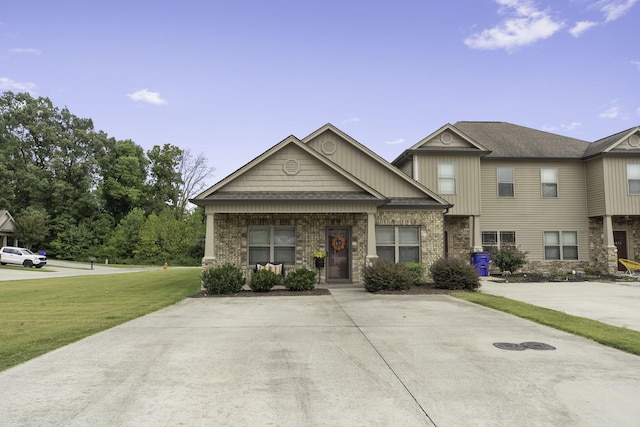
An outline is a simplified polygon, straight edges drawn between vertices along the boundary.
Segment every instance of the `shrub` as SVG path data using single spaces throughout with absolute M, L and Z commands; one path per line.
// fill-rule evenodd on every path
M 425 268 L 422 264 L 414 262 L 406 262 L 405 265 L 412 275 L 413 279 L 413 286 L 420 286 L 426 284 L 425 277 Z
M 279 284 L 281 280 L 281 276 L 278 275 L 271 271 L 264 269 L 252 273 L 250 282 L 249 286 L 253 291 L 258 292 L 267 292 L 272 289 L 275 285 Z
M 210 268 L 202 272 L 201 277 L 204 287 L 209 294 L 228 294 L 238 292 L 241 290 L 246 281 L 241 270 L 237 267 L 231 264 L 225 264 L 219 267 Z
M 492 262 L 499 268 L 501 272 L 508 271 L 514 273 L 521 268 L 527 263 L 526 256 L 526 252 L 523 252 L 514 246 L 505 246 L 507 247 L 502 247 L 492 253 Z
M 316 281 L 316 273 L 304 267 L 302 267 L 291 271 L 288 273 L 285 279 L 285 286 L 291 291 L 301 291 L 310 290 L 314 289 Z
M 430 272 L 436 288 L 449 289 L 453 290 L 458 289 L 475 290 L 480 287 L 479 278 L 477 271 L 473 266 L 460 259 L 448 258 L 441 259 L 432 264 L 430 268 Z
M 378 260 L 370 266 L 366 266 L 364 270 L 364 286 L 367 291 L 372 292 L 383 290 L 404 290 L 408 289 L 412 286 L 414 279 L 413 274 L 405 264 L 392 262 L 387 260 Z

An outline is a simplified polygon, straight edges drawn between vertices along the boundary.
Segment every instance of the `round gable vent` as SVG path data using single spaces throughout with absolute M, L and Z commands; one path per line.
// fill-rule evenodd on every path
M 632 147 L 636 147 L 640 146 L 640 135 L 639 137 L 636 133 L 635 135 L 630 136 L 628 140 L 628 144 Z
M 333 154 L 336 150 L 336 143 L 330 140 L 325 140 L 322 144 L 321 148 L 323 153 L 329 155 Z
M 453 137 L 451 133 L 447 132 L 444 132 L 440 137 L 442 144 L 447 145 L 451 144 L 452 140 L 453 142 Z
M 289 159 L 284 162 L 283 167 L 284 172 L 289 175 L 293 175 L 298 173 L 300 169 L 299 164 L 296 160 L 292 159 Z

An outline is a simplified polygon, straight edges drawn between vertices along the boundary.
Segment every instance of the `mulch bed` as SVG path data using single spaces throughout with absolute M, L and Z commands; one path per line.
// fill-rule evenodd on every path
M 204 289 L 196 294 L 191 296 L 191 298 L 217 298 L 240 297 L 259 297 L 282 296 L 302 296 L 331 295 L 330 290 L 325 288 L 317 288 L 307 291 L 292 291 L 285 289 L 273 289 L 267 292 L 256 292 L 249 290 L 241 290 L 240 292 L 229 294 L 217 294 L 209 295 Z M 425 285 L 423 286 L 415 286 L 407 290 L 382 290 L 374 293 L 376 294 L 393 295 L 413 295 L 436 294 L 442 294 L 446 295 L 451 294 L 452 290 L 434 288 L 432 285 Z M 361 292 L 367 292 L 363 287 Z

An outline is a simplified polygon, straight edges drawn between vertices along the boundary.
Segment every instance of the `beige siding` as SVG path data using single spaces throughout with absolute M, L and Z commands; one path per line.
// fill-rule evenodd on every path
M 362 191 L 360 188 L 301 149 L 293 145 L 289 145 L 254 167 L 219 190 L 219 192 L 232 191 L 261 191 L 265 190 L 276 191 Z M 284 169 L 285 161 L 294 160 L 299 166 L 299 172 L 295 174 L 287 174 Z
M 587 197 L 588 201 L 588 216 L 602 216 L 606 214 L 606 196 L 605 189 L 604 166 L 604 162 L 602 158 L 586 161 L 586 179 L 588 191 Z
M 413 173 L 412 162 L 410 161 L 405 161 L 400 167 L 400 171 L 406 175 L 410 177 L 413 177 Z
M 438 190 L 438 163 L 454 163 L 456 176 L 456 194 L 441 194 L 439 195 L 455 206 L 449 212 L 450 215 L 479 215 L 481 207 L 480 192 L 480 160 L 478 156 L 470 155 L 436 155 L 430 154 L 428 157 L 424 155 L 419 156 L 417 162 L 417 171 L 415 171 L 421 183 L 436 193 Z
M 528 260 L 537 261 L 544 259 L 544 248 L 543 231 L 578 231 L 578 255 L 580 260 L 589 260 L 589 231 L 587 213 L 587 195 L 585 179 L 585 164 L 580 161 L 551 162 L 517 161 L 510 162 L 484 160 L 482 164 L 482 198 L 481 231 L 515 231 L 518 246 L 528 253 Z M 514 170 L 515 198 L 497 198 L 497 179 L 496 168 L 510 168 Z M 541 167 L 558 169 L 558 198 L 543 198 L 541 194 L 540 171 Z
M 254 203 L 255 202 L 241 203 L 224 202 L 226 203 L 208 205 L 204 208 L 206 213 L 245 213 L 249 214 L 258 213 L 340 213 L 358 212 L 361 213 L 372 212 L 376 212 L 376 206 L 372 204 L 356 203 L 337 203 L 325 202 L 327 203 L 290 202 Z
M 411 185 L 408 185 L 406 180 L 361 151 L 350 143 L 344 140 L 332 132 L 327 131 L 307 142 L 309 146 L 356 177 L 387 197 L 424 197 L 424 193 Z M 330 154 L 323 153 L 323 144 L 327 141 L 332 141 L 335 145 L 335 151 Z
M 640 195 L 628 195 L 627 164 L 640 164 L 640 159 L 636 158 L 620 157 L 609 157 L 604 159 L 604 168 L 605 186 L 607 205 L 607 215 L 637 215 L 640 210 Z

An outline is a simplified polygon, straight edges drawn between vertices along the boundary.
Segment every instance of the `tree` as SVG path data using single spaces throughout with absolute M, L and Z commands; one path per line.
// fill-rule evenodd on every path
M 112 215 L 116 221 L 119 221 L 134 209 L 144 207 L 145 197 L 145 183 L 147 176 L 146 169 L 149 162 L 145 156 L 142 148 L 130 140 L 118 141 L 111 138 L 106 140 L 103 148 L 98 155 L 98 160 L 100 175 L 99 191 L 105 211 Z
M 16 227 L 14 235 L 19 242 L 23 242 L 22 245 L 28 248 L 37 247 L 43 244 L 49 233 L 48 216 L 43 210 L 31 209 L 31 208 L 23 211 L 15 217 L 15 221 Z
M 184 152 L 178 147 L 168 144 L 161 147 L 157 145 L 146 153 L 150 161 L 149 176 L 149 211 L 159 215 L 167 206 L 175 210 L 177 203 L 177 193 L 176 188 L 183 183 L 178 168 Z
M 181 219 L 187 214 L 189 199 L 198 195 L 207 187 L 207 180 L 211 178 L 215 170 L 214 168 L 208 166 L 206 157 L 201 153 L 194 157 L 189 150 L 184 150 L 184 152 L 179 167 L 181 178 L 181 184 L 178 188 L 177 204 L 176 209 L 176 216 Z

